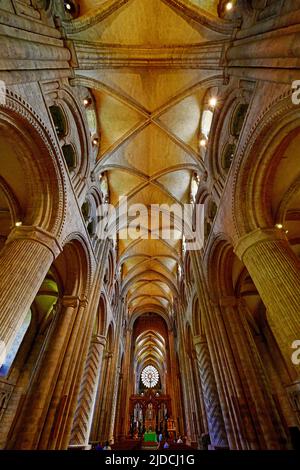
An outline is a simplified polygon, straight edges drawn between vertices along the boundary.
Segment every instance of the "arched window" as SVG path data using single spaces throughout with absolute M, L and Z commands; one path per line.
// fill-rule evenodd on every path
M 213 221 L 216 215 L 217 211 L 217 206 L 215 202 L 213 201 L 211 201 L 209 207 L 209 217 L 211 221 Z
M 68 19 L 73 19 L 77 18 L 80 14 L 80 7 L 77 1 L 73 0 L 64 0 L 64 7 L 66 15 Z
M 49 108 L 54 124 L 57 135 L 60 139 L 64 137 L 65 136 L 67 132 L 67 128 L 66 119 L 63 111 L 60 106 L 54 105 Z
M 32 315 L 30 310 L 27 315 L 22 325 L 19 330 L 17 335 L 10 349 L 4 355 L 2 352 L 2 360 L 0 363 L 0 377 L 6 377 L 8 374 L 15 358 L 31 322 Z
M 76 158 L 74 149 L 72 145 L 68 144 L 62 147 L 63 154 L 69 171 L 73 170 L 76 166 Z
M 234 144 L 227 144 L 224 149 L 222 156 L 222 166 L 224 170 L 228 171 L 231 165 L 234 155 L 236 149 L 236 145 Z
M 248 104 L 239 104 L 235 110 L 233 114 L 231 125 L 231 134 L 235 137 L 239 137 L 245 118 L 248 108 Z
M 94 109 L 87 109 L 86 112 L 89 130 L 90 130 L 90 134 L 93 138 L 97 133 L 97 127 L 98 129 L 97 121 L 97 117 L 96 113 Z
M 95 224 L 93 220 L 88 224 L 87 228 L 88 232 L 91 237 L 95 234 Z
M 198 191 L 200 180 L 199 175 L 198 175 L 195 173 L 192 178 L 191 183 L 191 201 L 194 203 L 196 199 L 196 196 Z
M 82 206 L 81 209 L 83 216 L 86 222 L 87 221 L 88 221 L 90 213 L 90 206 L 89 201 L 85 201 Z
M 160 377 L 158 370 L 153 366 L 149 365 L 150 366 L 145 367 L 142 372 L 141 375 L 141 380 L 143 384 L 146 388 L 153 388 L 158 384 Z
M 208 139 L 212 123 L 213 116 L 213 112 L 210 110 L 204 110 L 202 116 L 201 127 L 201 131 L 204 136 Z

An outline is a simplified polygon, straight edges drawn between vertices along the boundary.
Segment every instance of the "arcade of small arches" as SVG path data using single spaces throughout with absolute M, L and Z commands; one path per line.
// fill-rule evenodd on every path
M 173 440 L 183 436 L 182 448 L 246 450 L 285 450 L 299 447 L 300 421 L 300 360 L 293 360 L 293 344 L 300 339 L 300 172 L 298 150 L 300 143 L 300 114 L 292 99 L 291 77 L 299 78 L 299 48 L 299 33 L 295 32 L 299 2 L 202 0 L 92 0 L 46 1 L 4 0 L 0 6 L 1 79 L 6 85 L 5 99 L 0 99 L 0 449 L 85 449 L 108 440 L 115 449 L 135 449 L 145 445 L 145 434 Z M 161 222 L 156 239 L 103 237 L 105 215 L 110 204 L 116 207 L 123 195 L 133 204 L 192 204 L 195 216 L 200 203 L 204 208 L 204 245 L 200 251 L 187 251 L 184 239 L 163 239 Z

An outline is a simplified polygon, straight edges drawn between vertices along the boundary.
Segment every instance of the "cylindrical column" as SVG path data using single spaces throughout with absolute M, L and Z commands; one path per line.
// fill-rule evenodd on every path
M 170 390 L 169 388 L 170 392 L 169 394 L 171 398 L 172 414 L 172 420 L 173 418 L 177 424 L 177 417 L 178 413 L 177 406 L 176 396 L 178 396 L 178 393 L 176 393 L 177 384 L 176 381 L 176 368 L 177 370 L 175 356 L 174 335 L 174 331 L 169 329 L 168 334 L 168 341 L 170 361 Z
M 264 230 L 258 229 L 243 237 L 238 243 L 235 251 L 248 270 L 266 308 L 269 323 L 283 355 L 290 372 L 293 381 L 298 379 L 300 374 L 300 367 L 292 364 L 292 345 L 294 341 L 300 339 L 300 321 L 299 316 L 300 294 L 300 261 L 291 249 L 284 233 L 280 230 L 268 229 Z
M 111 376 L 113 365 L 113 353 L 106 350 L 103 357 L 103 362 L 102 373 L 100 379 L 100 389 L 98 394 L 99 398 L 99 407 L 98 412 L 96 417 L 95 429 L 96 433 L 93 437 L 97 440 L 108 440 L 108 434 L 106 433 L 107 425 L 108 415 L 110 415 L 110 410 L 108 406 L 109 395 L 110 391 Z
M 56 256 L 59 254 L 60 249 L 55 239 L 48 233 L 37 227 L 23 227 L 15 228 L 10 235 L 0 255 L 0 340 L 4 342 L 7 350 L 9 350 L 49 269 Z
M 181 387 L 183 397 L 184 407 L 185 412 L 187 416 L 192 416 L 191 405 L 191 401 L 190 393 L 191 395 L 189 376 L 187 367 L 185 350 L 184 346 L 185 342 L 183 330 L 182 318 L 185 318 L 182 310 L 180 306 L 178 318 L 178 335 L 180 339 L 180 346 L 178 351 Z M 187 436 L 187 441 L 191 442 L 195 439 L 194 432 L 194 428 L 192 420 L 186 418 L 184 422 L 185 422 L 185 429 Z
M 243 418 L 248 420 L 248 426 L 249 432 L 248 437 L 252 447 L 262 449 L 276 450 L 286 448 L 287 440 L 279 415 L 274 402 L 270 385 L 268 381 L 247 321 L 247 314 L 242 300 L 240 301 L 233 297 L 228 297 L 220 300 L 222 313 L 228 334 L 231 339 L 231 346 L 234 356 L 240 358 L 237 362 L 237 366 L 241 380 L 247 407 Z
M 223 448 L 227 448 L 228 444 L 224 422 L 220 405 L 218 393 L 211 362 L 208 346 L 205 337 L 199 336 L 194 338 L 194 343 L 197 357 L 203 393 L 208 426 L 212 447 Z
M 119 422 L 120 435 L 116 437 L 121 440 L 121 439 L 125 439 L 129 432 L 128 422 L 129 418 L 129 404 L 130 390 L 129 392 L 130 374 L 131 370 L 130 365 L 131 354 L 132 334 L 132 330 L 128 328 L 126 332 L 125 350 L 124 365 L 124 373 L 121 394 L 121 399 L 120 416 L 119 415 L 120 424 Z
M 86 446 L 88 445 L 97 392 L 97 388 L 101 371 L 103 354 L 106 341 L 105 336 L 97 335 L 92 339 L 84 373 L 82 387 L 80 393 L 79 402 L 75 417 L 72 433 L 71 444 L 74 445 L 81 445 Z
M 63 304 L 62 311 L 58 312 L 58 317 L 54 328 L 46 349 L 38 371 L 28 396 L 24 411 L 24 416 L 22 420 L 21 427 L 16 438 L 15 449 L 33 449 L 37 448 L 47 414 L 48 408 L 56 385 L 60 370 L 62 366 L 64 356 L 72 330 L 73 325 L 79 305 L 80 300 L 76 297 L 64 296 L 62 304 Z
M 43 429 L 43 432 L 39 440 L 39 449 L 60 449 L 59 441 L 61 433 L 64 433 L 65 425 L 68 418 L 68 404 L 72 394 L 71 389 L 72 388 L 74 369 L 78 368 L 79 361 L 76 354 L 76 350 L 81 340 L 82 333 L 85 329 L 85 312 L 87 304 L 86 299 L 80 299 L 79 306 L 77 311 L 75 320 L 72 324 L 72 329 L 68 341 L 67 347 L 63 356 L 61 367 L 57 379 L 55 388 L 52 395 Z
M 81 389 L 82 379 L 90 345 L 91 338 L 93 334 L 101 293 L 102 284 L 107 260 L 108 240 L 102 244 L 101 255 L 103 262 L 99 259 L 98 274 L 95 278 L 92 289 L 88 295 L 88 306 L 83 315 L 83 320 L 80 324 L 79 328 L 83 333 L 76 338 L 76 347 L 74 351 L 73 360 L 76 365 L 76 370 L 74 370 L 71 387 L 66 388 L 66 392 L 70 397 L 65 412 L 68 416 L 60 430 L 60 436 L 57 442 L 56 448 L 61 449 L 67 449 L 69 445 L 71 436 L 74 418 L 77 409 L 79 393 Z
M 115 438 L 114 432 L 115 428 L 115 422 L 117 407 L 119 384 L 121 370 L 119 364 L 114 375 L 113 380 L 111 395 L 111 408 L 110 406 L 111 414 L 109 424 L 108 436 L 109 440 L 110 441 L 114 442 Z
M 245 433 L 239 411 L 242 395 L 241 384 L 238 376 L 224 324 L 218 309 L 212 303 L 209 297 L 201 259 L 201 254 L 198 252 L 191 252 L 191 257 L 193 268 L 195 273 L 196 285 L 201 311 L 201 316 L 209 350 L 215 379 L 219 396 L 228 441 L 230 449 L 249 449 L 248 444 L 245 437 Z

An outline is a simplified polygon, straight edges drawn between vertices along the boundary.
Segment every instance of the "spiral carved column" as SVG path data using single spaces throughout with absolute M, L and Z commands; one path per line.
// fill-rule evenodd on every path
M 228 446 L 225 427 L 219 400 L 217 388 L 212 367 L 207 343 L 205 337 L 199 336 L 194 339 L 194 341 L 202 387 L 208 426 L 212 447 L 227 448 Z
M 97 388 L 101 371 L 102 361 L 106 338 L 100 335 L 97 335 L 92 339 L 88 356 L 84 372 L 82 387 L 80 392 L 79 403 L 76 413 L 72 432 L 71 445 L 78 445 L 87 446 L 88 444 L 92 422 L 93 414 L 97 392 Z

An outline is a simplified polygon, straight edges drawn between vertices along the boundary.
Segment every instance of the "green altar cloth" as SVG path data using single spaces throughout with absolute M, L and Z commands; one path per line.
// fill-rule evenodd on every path
M 144 441 L 147 442 L 157 442 L 157 437 L 155 432 L 148 432 L 144 434 Z

